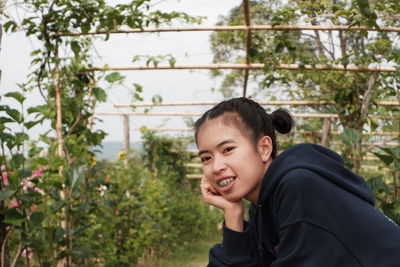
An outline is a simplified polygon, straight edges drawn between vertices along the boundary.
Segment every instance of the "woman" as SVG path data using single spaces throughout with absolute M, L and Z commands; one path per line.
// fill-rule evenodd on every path
M 244 98 L 236 98 L 220 103 L 205 113 L 195 124 L 195 137 L 203 167 L 204 177 L 201 183 L 201 191 L 204 202 L 222 209 L 224 213 L 223 241 L 212 248 L 209 255 L 209 266 L 284 266 L 295 267 L 300 266 L 315 267 L 337 266 L 400 267 L 400 229 L 397 225 L 374 208 L 374 196 L 362 178 L 344 167 L 342 158 L 335 152 L 315 144 L 302 144 L 293 146 L 277 156 L 277 146 L 275 130 L 281 133 L 288 133 L 293 125 L 293 120 L 286 111 L 278 110 L 269 115 L 257 102 Z M 244 212 L 242 197 L 250 201 L 249 221 L 244 221 Z

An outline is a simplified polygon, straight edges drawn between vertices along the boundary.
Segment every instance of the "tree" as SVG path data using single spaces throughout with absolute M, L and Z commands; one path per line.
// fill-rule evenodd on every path
M 378 1 L 358 0 L 342 0 L 306 1 L 291 0 L 286 3 L 279 1 L 250 1 L 250 14 L 253 24 L 284 25 L 324 25 L 363 26 L 379 30 L 377 31 L 291 31 L 287 30 L 266 32 L 252 31 L 252 44 L 249 53 L 251 63 L 265 63 L 264 71 L 253 71 L 251 78 L 260 88 L 255 95 L 262 93 L 272 99 L 276 98 L 276 90 L 286 92 L 288 97 L 306 100 L 333 100 L 337 103 L 329 107 L 321 106 L 316 109 L 321 112 L 333 112 L 339 115 L 341 127 L 354 130 L 359 134 L 354 147 L 345 147 L 343 154 L 350 164 L 352 161 L 354 170 L 359 170 L 363 156 L 361 132 L 367 130 L 375 130 L 383 127 L 371 115 L 383 113 L 383 108 L 375 105 L 376 101 L 396 99 L 399 95 L 398 85 L 400 81 L 398 72 L 392 73 L 306 70 L 304 66 L 321 64 L 329 67 L 333 65 L 378 66 L 398 66 L 400 59 L 400 52 L 397 33 L 379 31 L 380 26 L 399 26 L 400 2 L 395 0 Z M 211 37 L 211 43 L 214 54 L 214 62 L 244 62 L 245 48 L 245 36 L 243 32 L 216 32 Z M 214 72 L 214 76 L 223 76 L 221 91 L 225 96 L 234 95 L 235 89 L 242 84 L 243 71 L 233 71 L 228 73 Z M 243 5 L 232 9 L 231 13 L 220 20 L 219 25 L 243 25 Z M 275 68 L 281 64 L 294 64 L 299 64 L 300 69 L 296 71 L 278 70 Z M 384 110 L 387 115 L 396 115 L 397 111 Z M 398 122 L 394 121 L 387 124 L 398 127 Z

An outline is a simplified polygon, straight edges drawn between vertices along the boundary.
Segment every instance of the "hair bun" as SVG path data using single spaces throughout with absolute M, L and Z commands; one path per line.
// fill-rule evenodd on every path
M 289 133 L 292 128 L 294 124 L 294 121 L 292 117 L 289 113 L 289 112 L 283 109 L 278 109 L 271 113 L 272 122 L 277 132 L 284 134 Z

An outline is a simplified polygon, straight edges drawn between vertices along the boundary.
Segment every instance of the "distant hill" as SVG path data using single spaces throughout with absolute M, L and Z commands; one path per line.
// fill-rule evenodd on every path
M 116 160 L 119 152 L 123 151 L 123 142 L 113 141 L 106 141 L 102 143 L 102 147 L 95 147 L 94 150 L 95 154 L 98 159 Z M 138 150 L 141 149 L 141 143 L 139 142 L 131 142 L 130 147 L 132 149 Z

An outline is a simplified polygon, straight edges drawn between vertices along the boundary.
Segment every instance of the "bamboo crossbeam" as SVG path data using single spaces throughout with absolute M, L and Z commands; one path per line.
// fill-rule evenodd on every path
M 307 30 L 314 31 L 316 30 L 321 31 L 357 31 L 361 30 L 368 31 L 395 32 L 400 32 L 400 27 L 385 27 L 373 28 L 361 26 L 343 26 L 339 25 L 331 26 L 325 26 L 297 25 L 252 25 L 250 26 L 241 25 L 237 26 L 216 26 L 194 27 L 181 27 L 159 28 L 151 28 L 147 27 L 142 29 L 138 28 L 124 30 L 100 31 L 91 32 L 85 33 L 72 32 L 68 33 L 59 33 L 55 36 L 79 36 L 92 35 L 115 34 L 145 33 L 179 32 L 190 32 L 213 31 L 250 31 L 254 30 L 275 31 L 281 31 L 285 30 L 290 31 L 290 30 L 295 31 Z
M 209 105 L 210 106 L 220 103 L 215 101 L 211 101 L 209 102 L 167 102 L 158 104 L 137 102 L 129 104 L 116 104 L 113 106 L 119 108 L 138 107 L 153 107 L 176 106 L 205 106 Z M 261 105 L 298 105 L 302 106 L 313 105 L 331 105 L 337 103 L 334 101 L 257 101 Z M 390 101 L 377 101 L 375 105 L 382 106 L 400 106 L 400 102 Z
M 203 168 L 203 165 L 200 163 L 185 163 L 184 166 L 190 168 L 201 168 L 199 169 Z M 369 161 L 379 161 L 380 159 L 376 157 L 365 157 L 362 159 Z
M 199 151 L 196 149 L 186 149 L 182 150 L 172 150 L 172 152 L 188 153 L 193 154 L 198 154 Z M 366 159 L 376 158 L 376 156 L 375 155 L 371 153 L 367 153 L 367 156 L 363 158 Z M 197 164 L 193 162 L 200 162 L 200 158 L 199 157 L 195 157 L 191 163 Z M 279 154 L 283 151 L 278 151 L 278 155 Z
M 384 136 L 400 136 L 400 133 L 398 132 L 363 132 L 362 135 L 367 135 Z M 293 133 L 302 134 L 321 133 L 321 131 L 315 131 L 317 132 L 302 130 L 297 130 L 299 131 L 293 131 L 295 132 Z M 342 133 L 338 131 L 331 131 L 330 134 L 335 135 L 339 135 Z
M 385 171 L 389 171 L 387 172 L 394 170 L 389 168 L 384 167 L 368 165 L 363 165 L 362 164 L 361 169 L 372 169 L 377 170 L 379 169 Z M 204 177 L 204 174 L 198 173 L 194 173 L 192 174 L 188 174 L 187 173 L 186 178 L 191 179 L 200 179 Z
M 202 174 L 188 174 L 187 173 L 186 178 L 191 179 L 200 179 L 205 176 Z
M 123 115 L 134 116 L 174 116 L 193 117 L 198 117 L 202 115 L 202 113 L 191 113 L 171 112 L 150 112 L 146 113 L 140 112 L 97 112 L 96 115 L 104 115 L 119 116 Z
M 206 69 L 226 69 L 259 70 L 264 68 L 264 64 L 255 63 L 253 64 L 219 64 L 197 65 L 175 65 L 173 66 L 169 65 L 147 66 L 116 66 L 94 67 L 86 69 L 89 71 L 123 71 L 146 70 L 191 70 L 195 69 L 199 70 Z M 350 71 L 373 72 L 395 72 L 397 71 L 395 67 L 376 67 L 354 66 L 333 65 L 331 66 L 316 64 L 315 66 L 309 65 L 305 65 L 301 66 L 298 64 L 282 64 L 274 68 L 281 70 L 298 70 L 302 69 L 309 70 L 334 71 Z
M 192 117 L 199 117 L 203 115 L 203 113 L 196 113 L 168 112 L 149 112 L 145 113 L 141 112 L 96 112 L 95 115 L 121 116 L 125 115 L 132 116 L 171 116 Z M 338 118 L 340 117 L 336 114 L 311 114 L 307 113 L 301 114 L 302 113 L 299 113 L 295 114 L 291 114 L 293 117 L 298 118 Z M 372 116 L 372 118 L 385 119 L 397 119 L 397 117 L 393 116 Z
M 151 131 L 170 132 L 191 132 L 195 130 L 192 128 L 145 128 Z M 399 136 L 400 138 L 400 133 L 398 132 L 363 132 L 362 135 L 386 136 Z M 292 132 L 292 133 L 297 134 L 309 134 L 316 133 L 320 134 L 323 132 L 319 131 L 311 131 L 301 130 L 297 130 Z M 342 133 L 338 131 L 331 131 L 330 134 L 335 135 L 339 135 Z M 139 130 L 142 128 L 135 128 L 132 130 Z

